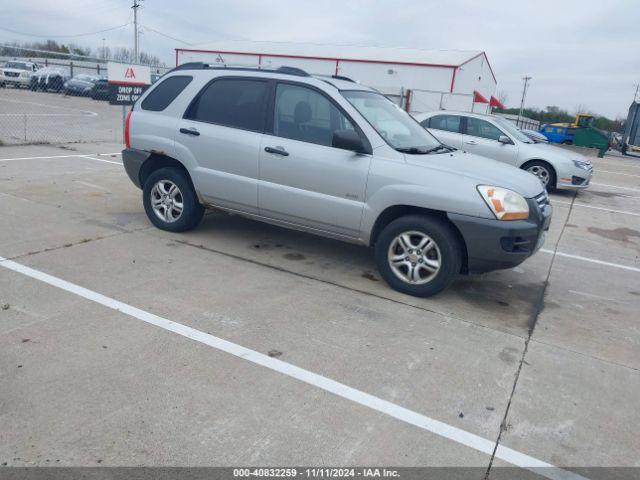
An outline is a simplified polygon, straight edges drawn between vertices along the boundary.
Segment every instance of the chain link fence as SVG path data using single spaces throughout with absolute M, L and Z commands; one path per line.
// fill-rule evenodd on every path
M 107 142 L 122 143 L 123 107 L 109 105 L 105 62 L 67 60 L 63 59 L 0 57 L 0 145 L 12 145 L 46 143 Z M 168 71 L 169 67 L 152 67 L 152 81 Z

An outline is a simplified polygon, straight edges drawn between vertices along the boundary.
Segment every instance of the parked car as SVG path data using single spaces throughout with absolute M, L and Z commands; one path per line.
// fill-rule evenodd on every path
M 549 140 L 541 133 L 537 131 L 529 129 L 521 129 L 522 133 L 523 133 L 532 140 L 536 143 L 549 143 Z
M 51 91 L 58 92 L 62 91 L 66 82 L 70 79 L 70 75 L 63 70 L 55 67 L 45 67 L 32 74 L 30 78 L 29 86 L 31 90 Z
M 574 190 L 587 188 L 591 179 L 593 169 L 590 160 L 579 153 L 542 143 L 536 143 L 524 134 L 510 121 L 498 116 L 477 114 L 468 112 L 436 111 L 435 112 L 416 114 L 415 118 L 444 144 L 521 168 L 539 177 L 547 189 L 567 189 Z
M 539 180 L 526 172 L 443 145 L 410 116 L 378 92 L 342 78 L 315 78 L 294 67 L 269 70 L 217 68 L 199 64 L 186 64 L 170 72 L 141 96 L 125 119 L 124 168 L 134 184 L 142 189 L 142 201 L 149 220 L 160 229 L 179 233 L 196 227 L 209 206 L 273 224 L 374 247 L 378 272 L 393 289 L 415 296 L 430 296 L 444 289 L 461 273 L 483 272 L 518 265 L 541 247 L 552 216 L 547 194 Z
M 30 75 L 39 68 L 36 63 L 23 61 L 7 61 L 0 69 L 0 87 L 4 87 L 8 85 L 11 85 L 17 88 L 20 87 L 29 87 Z
M 64 83 L 64 93 L 68 95 L 73 95 L 90 96 L 95 85 L 99 79 L 99 77 L 86 74 L 79 74 Z
M 109 96 L 109 87 L 107 79 L 99 79 L 94 85 L 91 91 L 91 98 L 95 100 L 108 100 Z

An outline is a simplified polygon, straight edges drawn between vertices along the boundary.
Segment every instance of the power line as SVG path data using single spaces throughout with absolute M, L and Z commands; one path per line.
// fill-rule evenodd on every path
M 43 38 L 49 39 L 54 38 L 74 38 L 93 35 L 105 32 L 114 30 L 128 26 L 131 22 L 121 25 L 87 33 L 67 35 L 41 35 L 22 32 L 17 31 L 4 27 L 0 27 L 0 30 L 6 31 L 15 34 L 25 36 Z
M 187 42 L 183 40 L 176 38 L 149 27 L 145 25 L 141 25 L 141 26 L 144 30 L 152 32 L 172 40 L 182 43 L 186 45 L 193 45 L 193 43 Z

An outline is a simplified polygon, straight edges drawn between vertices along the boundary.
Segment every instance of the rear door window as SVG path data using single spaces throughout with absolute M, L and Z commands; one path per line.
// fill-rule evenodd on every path
M 467 135 L 479 137 L 494 140 L 498 140 L 500 136 L 505 135 L 501 130 L 492 124 L 484 120 L 473 117 L 467 117 L 467 126 L 466 131 Z
M 269 89 L 269 82 L 265 80 L 236 78 L 224 78 L 215 80 L 206 86 L 188 109 L 185 117 L 191 120 L 205 122 L 235 128 L 254 131 L 263 131 L 265 121 L 265 111 Z
M 422 122 L 422 125 L 429 128 L 457 133 L 460 133 L 461 117 L 456 115 L 437 115 Z
M 162 111 L 170 105 L 192 80 L 194 78 L 190 76 L 173 76 L 168 78 L 167 78 L 156 86 L 142 102 L 141 107 L 143 110 L 156 111 Z

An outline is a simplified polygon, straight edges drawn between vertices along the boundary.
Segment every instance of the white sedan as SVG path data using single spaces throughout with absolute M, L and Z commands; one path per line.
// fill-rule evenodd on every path
M 538 176 L 548 190 L 556 188 L 574 190 L 587 188 L 593 172 L 592 164 L 586 157 L 576 152 L 542 143 L 536 143 L 524 134 L 512 123 L 502 117 L 465 112 L 436 111 L 427 113 L 415 114 L 416 120 L 444 144 L 450 146 L 518 167 Z

